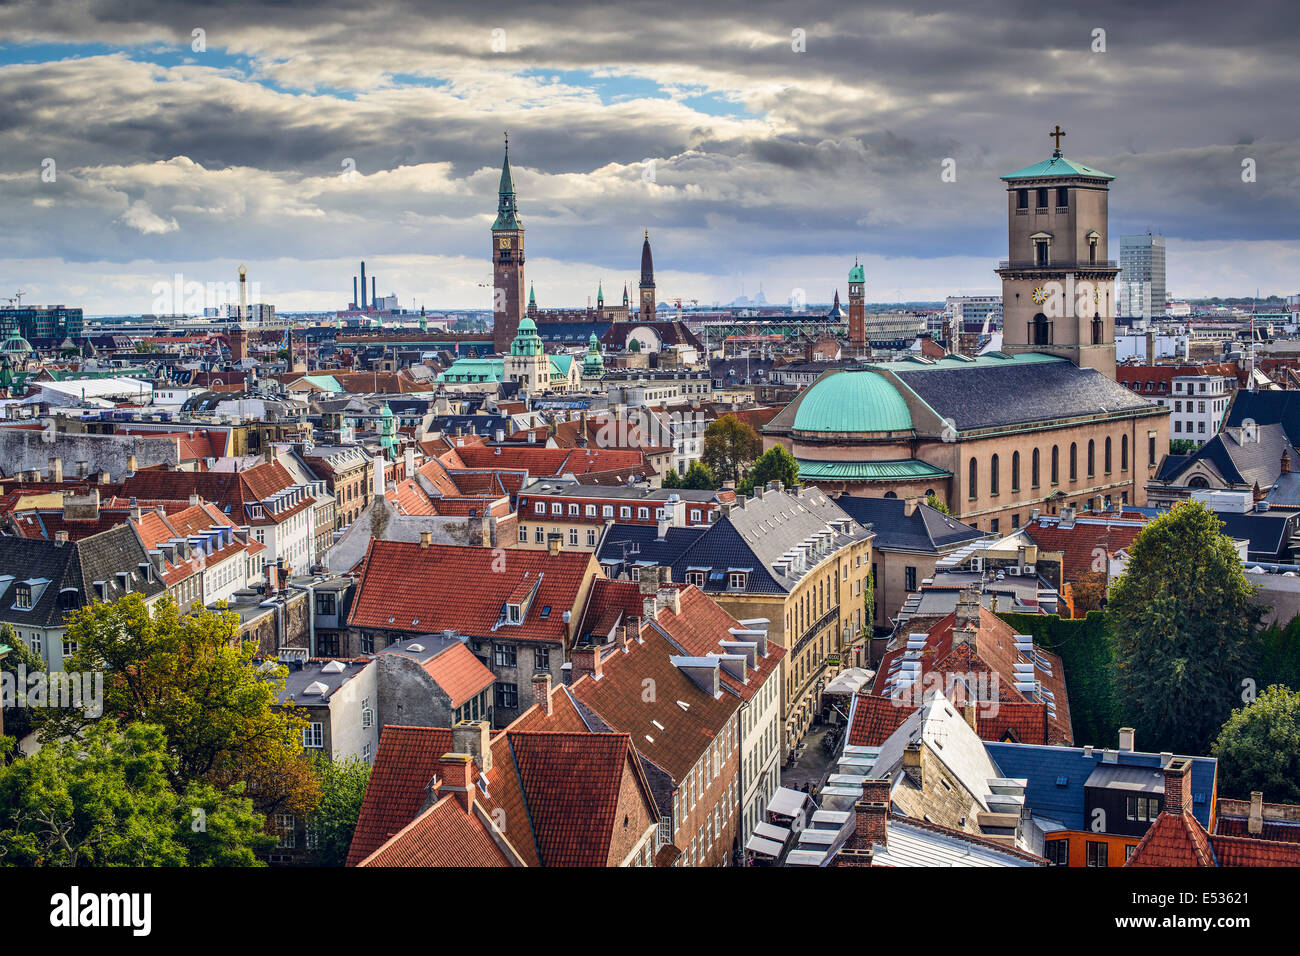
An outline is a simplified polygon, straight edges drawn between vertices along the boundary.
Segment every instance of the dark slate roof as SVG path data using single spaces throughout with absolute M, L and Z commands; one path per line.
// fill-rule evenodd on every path
M 619 570 L 623 570 L 624 557 L 628 566 L 644 563 L 669 566 L 708 529 L 703 527 L 684 528 L 680 527 L 669 528 L 665 537 L 659 540 L 656 526 L 614 523 L 603 538 L 597 554 L 598 561 L 605 563 L 617 561 L 620 565 Z
M 974 365 L 970 367 L 905 369 L 888 367 L 942 418 L 950 419 L 962 431 L 1128 411 L 1163 411 L 1159 405 L 1136 395 L 1095 370 L 1080 368 L 1065 360 L 999 365 Z
M 1035 816 L 1055 820 L 1071 830 L 1082 831 L 1086 829 L 1084 806 L 1084 786 L 1093 771 L 1102 766 L 1121 766 L 1157 769 L 1162 766 L 1161 755 L 1152 753 L 1127 752 L 1117 754 L 1117 763 L 1112 765 L 1103 761 L 1103 750 L 1098 748 L 1088 757 L 1082 748 L 1072 747 L 986 742 L 985 748 L 1004 778 L 1027 779 L 1026 804 Z M 1203 826 L 1208 826 L 1217 769 L 1216 759 L 1207 757 L 1192 757 L 1191 788 L 1193 795 L 1193 813 Z
M 1294 513 L 1252 512 L 1243 514 L 1216 512 L 1223 524 L 1222 533 L 1233 539 L 1248 540 L 1248 556 L 1249 560 L 1285 563 L 1290 563 L 1291 557 L 1287 546 L 1297 517 Z
M 774 360 L 763 358 L 713 358 L 709 364 L 709 373 L 712 379 L 727 384 L 737 384 L 749 382 L 760 382 L 770 380 Z
M 1265 501 L 1272 505 L 1295 508 L 1300 508 L 1300 471 L 1293 471 L 1289 473 L 1280 475 L 1276 483 L 1266 496 Z
M 708 569 L 703 591 L 727 591 L 727 570 L 740 569 L 748 571 L 746 591 L 753 593 L 784 594 L 796 587 L 800 575 L 779 574 L 773 566 L 790 549 L 830 525 L 842 524 L 848 531 L 836 529 L 833 548 L 873 535 L 849 516 L 819 489 L 809 488 L 796 495 L 789 492 L 767 491 L 762 498 L 745 499 L 743 507 L 735 506 L 706 529 L 669 529 L 663 541 L 658 540 L 655 528 L 647 526 L 633 533 L 642 549 L 640 554 L 627 556 L 630 564 L 651 562 L 672 567 L 672 581 L 686 581 L 686 571 Z M 614 542 L 630 540 L 624 526 L 616 524 L 609 529 L 598 555 L 600 561 L 622 560 L 622 549 L 614 546 Z
M 0 622 L 44 628 L 62 627 L 65 610 L 60 607 L 59 594 L 64 589 L 76 590 L 74 607 L 81 607 L 95 600 L 94 582 L 107 582 L 105 600 L 112 601 L 125 595 L 116 572 L 131 572 L 130 589 L 149 599 L 163 592 L 165 586 L 156 578 L 147 581 L 138 567 L 149 558 L 128 524 L 124 524 L 74 542 L 65 542 L 0 536 L 0 573 L 14 575 L 16 580 L 0 595 Z M 49 580 L 31 610 L 14 610 L 14 583 L 42 577 Z
M 1290 441 L 1279 423 L 1261 424 L 1253 430 L 1258 440 L 1248 440 L 1249 430 L 1238 427 L 1226 427 L 1176 466 L 1167 465 L 1160 470 L 1161 480 L 1176 482 L 1194 463 L 1203 461 L 1210 465 L 1228 482 L 1252 487 L 1257 483 L 1261 489 L 1270 489 L 1281 473 L 1281 457 L 1284 452 L 1291 453 Z M 1298 464 L 1295 454 L 1291 454 L 1293 464 Z
M 1269 390 L 1252 392 L 1238 389 L 1228 410 L 1224 423 L 1225 427 L 1239 427 L 1248 420 L 1260 425 L 1281 424 L 1292 446 L 1300 445 L 1300 391 L 1288 390 Z
M 438 415 L 433 418 L 433 429 L 453 436 L 458 428 L 463 429 L 465 434 L 474 434 L 492 437 L 499 428 L 508 436 L 513 433 L 514 427 L 509 416 L 483 415 Z
M 877 536 L 872 545 L 876 548 L 931 552 L 967 541 L 983 537 L 985 533 L 960 522 L 925 504 L 919 504 L 911 515 L 906 515 L 905 500 L 842 495 L 834 500 L 844 511 L 861 524 L 870 526 Z

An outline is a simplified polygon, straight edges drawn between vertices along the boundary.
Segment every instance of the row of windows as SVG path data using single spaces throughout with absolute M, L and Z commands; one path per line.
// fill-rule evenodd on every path
M 534 526 L 534 544 L 547 544 L 547 532 L 544 526 Z M 579 528 L 569 528 L 567 534 L 567 544 L 575 548 L 579 545 L 580 535 Z M 585 532 L 586 546 L 594 548 L 597 542 L 597 530 L 589 527 Z M 518 543 L 528 543 L 528 527 L 521 524 L 518 528 Z M 563 534 L 562 530 L 556 527 L 555 534 Z
M 996 452 L 991 457 L 989 467 L 989 495 L 994 496 L 1000 495 L 1002 471 L 1000 457 Z M 1014 451 L 1011 458 L 1010 475 L 1010 489 L 1013 493 L 1021 491 L 1021 452 Z M 968 468 L 968 497 L 973 500 L 978 497 L 979 473 L 978 459 L 971 457 Z M 1040 450 L 1036 448 L 1031 452 L 1030 477 L 1030 488 L 1040 487 Z M 1060 482 L 1060 447 L 1053 444 L 1050 459 L 1050 483 L 1054 485 Z M 1072 483 L 1078 480 L 1078 443 L 1071 443 L 1069 451 L 1069 479 Z M 1096 442 L 1090 439 L 1087 444 L 1086 453 L 1087 478 L 1095 477 Z M 1127 471 L 1129 467 L 1129 448 L 1128 435 L 1123 435 L 1120 444 L 1120 471 Z M 1112 472 L 1112 439 L 1108 437 L 1104 440 L 1103 461 L 1105 475 Z
M 597 518 L 597 505 L 593 504 L 580 505 L 576 503 L 568 503 L 566 514 L 570 517 L 578 517 Z M 549 511 L 552 516 L 563 516 L 566 510 L 565 505 L 559 502 L 551 502 Z M 650 507 L 640 505 L 636 510 L 636 519 L 641 520 L 650 520 Z M 689 510 L 689 520 L 698 525 L 703 519 L 703 510 L 698 508 Z M 632 506 L 619 506 L 618 518 L 631 520 L 633 512 Z M 608 519 L 614 517 L 614 505 L 602 505 L 600 509 L 600 517 Z M 534 514 L 542 516 L 547 514 L 547 503 L 538 500 L 534 505 Z M 667 516 L 665 508 L 657 507 L 654 513 L 655 519 L 662 519 Z

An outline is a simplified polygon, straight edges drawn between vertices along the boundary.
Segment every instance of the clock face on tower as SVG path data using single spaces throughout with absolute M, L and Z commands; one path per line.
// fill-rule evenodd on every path
M 503 237 L 499 239 L 499 249 L 511 249 L 511 239 L 508 237 Z
M 1042 286 L 1038 286 L 1033 290 L 1032 297 L 1035 303 L 1041 304 L 1047 300 L 1048 294 Z

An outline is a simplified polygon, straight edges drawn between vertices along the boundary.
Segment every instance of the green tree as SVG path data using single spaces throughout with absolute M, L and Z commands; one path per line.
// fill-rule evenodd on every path
M 1194 453 L 1200 445 L 1194 439 L 1170 439 L 1169 452 L 1172 455 L 1189 455 Z
M 365 793 L 371 768 L 369 764 L 355 756 L 343 761 L 332 761 L 322 758 L 316 760 L 315 769 L 320 783 L 321 795 L 320 802 L 307 819 L 306 826 L 317 835 L 317 847 L 312 856 L 312 863 L 323 866 L 341 866 L 345 864 Z
M 724 415 L 709 424 L 705 430 L 702 460 L 720 481 L 738 481 L 748 467 L 762 452 L 762 441 L 752 427 L 732 415 Z
M 11 649 L 0 661 L 0 674 L 9 673 L 17 691 L 17 683 L 22 672 L 28 675 L 47 670 L 44 660 L 34 653 L 26 641 L 18 637 L 11 625 L 7 624 L 0 625 L 0 646 L 7 646 Z M 15 706 L 3 708 L 2 722 L 4 735 L 20 740 L 37 727 L 41 713 L 29 707 L 17 707 L 15 694 Z
M 943 500 L 939 498 L 935 492 L 931 492 L 926 496 L 925 504 L 943 514 L 951 516 L 952 512 Z
M 258 865 L 253 851 L 269 849 L 275 840 L 262 833 L 265 822 L 246 799 L 230 797 L 198 784 L 180 795 L 170 785 L 176 757 L 168 753 L 166 735 L 158 725 L 134 724 L 120 731 L 114 720 L 106 719 L 89 728 L 81 738 L 49 742 L 36 753 L 0 769 L 0 862 L 6 865 L 103 866 Z
M 1189 753 L 1203 752 L 1230 711 L 1241 679 L 1250 673 L 1258 643 L 1257 628 L 1262 611 L 1250 601 L 1254 588 L 1248 581 L 1233 543 L 1220 532 L 1221 521 L 1201 502 L 1188 501 L 1148 523 L 1132 545 L 1127 570 L 1112 586 L 1108 608 L 1116 643 L 1117 683 L 1125 712 L 1151 749 Z
M 676 469 L 670 469 L 664 475 L 661 482 L 661 488 L 677 489 L 683 487 L 684 477 L 677 472 Z
M 786 488 L 797 484 L 799 480 L 799 467 L 796 459 L 781 446 L 776 445 L 760 456 L 754 463 L 737 487 L 738 492 L 749 494 L 756 488 L 763 487 L 773 481 L 780 481 Z
M 716 490 L 718 486 L 717 480 L 712 470 L 700 460 L 691 464 L 681 481 L 680 488 L 692 490 Z
M 79 646 L 66 665 L 69 671 L 104 671 L 104 715 L 122 721 L 155 723 L 162 727 L 177 763 L 168 769 L 175 791 L 181 794 L 191 782 L 205 782 L 224 790 L 246 784 L 260 813 L 287 812 L 304 815 L 314 806 L 319 790 L 302 748 L 303 717 L 292 706 L 276 707 L 288 669 L 273 662 L 257 663 L 255 643 L 238 641 L 239 618 L 234 612 L 201 610 L 182 615 L 173 601 L 163 598 L 151 610 L 138 594 L 130 594 L 112 603 L 97 602 L 68 615 L 66 638 Z M 82 713 L 68 709 L 51 716 L 41 727 L 43 740 L 80 733 L 88 721 Z
M 1220 790 L 1225 796 L 1247 799 L 1252 791 L 1262 791 L 1270 802 L 1300 802 L 1300 693 L 1280 685 L 1271 685 L 1251 703 L 1233 711 L 1224 724 L 1211 752 L 1218 758 Z

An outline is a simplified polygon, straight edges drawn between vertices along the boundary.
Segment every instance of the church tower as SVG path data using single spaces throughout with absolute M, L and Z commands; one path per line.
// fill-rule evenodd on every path
M 855 260 L 855 265 L 850 271 L 848 277 L 849 306 L 847 327 L 849 344 L 854 350 L 866 351 L 867 345 L 865 310 L 865 268 Z
M 1037 352 L 1063 357 L 1082 368 L 1091 368 L 1115 379 L 1114 288 L 1119 265 L 1107 259 L 1108 191 L 1111 175 L 1064 157 L 1058 143 L 1065 134 L 1058 126 L 1051 134 L 1058 144 L 1051 158 L 1001 177 L 1008 189 L 1008 257 L 997 270 L 1003 284 L 1003 350 L 1008 353 Z
M 647 229 L 644 238 L 641 261 L 640 300 L 640 320 L 645 321 L 653 321 L 656 316 L 656 308 L 655 287 L 652 258 Z
M 507 352 L 518 330 L 523 309 L 524 289 L 524 227 L 518 216 L 516 197 L 509 164 L 507 136 L 499 187 L 498 214 L 492 226 L 494 288 L 493 293 L 494 316 L 493 321 L 494 350 L 499 353 Z

